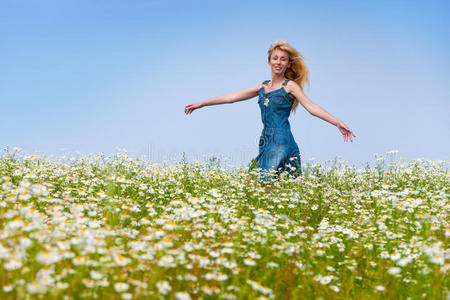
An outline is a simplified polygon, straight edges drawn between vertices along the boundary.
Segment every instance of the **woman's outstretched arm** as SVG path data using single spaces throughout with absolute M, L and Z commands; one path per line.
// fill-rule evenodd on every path
M 259 87 L 260 89 L 261 84 L 258 84 L 253 87 L 232 93 L 227 93 L 204 101 L 192 103 L 185 106 L 185 114 L 191 114 L 195 110 L 207 106 L 222 104 L 228 104 L 240 101 L 247 100 L 254 97 L 258 95 Z
M 357 137 L 352 131 L 352 130 L 340 120 L 329 113 L 324 109 L 312 101 L 305 95 L 300 87 L 294 81 L 289 81 L 288 86 L 290 94 L 291 93 L 297 98 L 302 106 L 312 115 L 322 119 L 336 126 L 340 130 L 343 135 L 345 141 L 348 141 L 349 138 L 353 143 L 353 137 Z

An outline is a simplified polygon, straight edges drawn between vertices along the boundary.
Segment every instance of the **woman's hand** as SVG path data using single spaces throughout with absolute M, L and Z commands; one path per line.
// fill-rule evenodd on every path
M 336 126 L 337 126 L 339 130 L 340 130 L 344 137 L 345 142 L 346 140 L 347 142 L 350 137 L 350 141 L 353 142 L 353 140 L 352 136 L 355 137 L 357 136 L 343 123 L 343 122 L 339 120 Z
M 195 110 L 199 108 L 203 107 L 202 102 L 195 102 L 197 103 L 193 103 L 186 105 L 185 110 L 185 114 L 190 114 Z

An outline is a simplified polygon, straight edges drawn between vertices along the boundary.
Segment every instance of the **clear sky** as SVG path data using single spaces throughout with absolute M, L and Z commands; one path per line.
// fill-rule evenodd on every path
M 337 127 L 311 115 L 300 106 L 290 118 L 293 133 L 305 162 L 313 157 L 316 162 L 330 161 L 336 157 L 358 167 L 374 161 L 374 153 L 383 154 L 391 150 L 398 150 L 397 158 L 450 159 L 449 118 L 450 102 L 450 1 L 139 1 L 96 1 L 0 0 L 0 86 L 1 116 L 0 147 L 22 147 L 27 154 L 37 152 L 59 156 L 68 152 L 114 154 L 120 147 L 137 156 L 146 155 L 150 161 L 179 160 L 184 151 L 189 160 L 201 160 L 213 154 L 226 159 L 231 164 L 247 164 L 258 152 L 257 141 L 262 128 L 257 98 L 233 104 L 205 107 L 188 116 L 184 114 L 184 105 L 250 87 L 271 77 L 267 61 L 267 49 L 276 40 L 286 40 L 301 52 L 310 71 L 311 88 L 304 91 L 309 98 L 348 125 L 357 136 L 353 143 L 345 142 Z

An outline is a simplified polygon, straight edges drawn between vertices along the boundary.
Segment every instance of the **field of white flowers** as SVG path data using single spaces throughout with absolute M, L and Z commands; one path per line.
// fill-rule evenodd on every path
M 267 185 L 246 174 L 246 169 L 225 169 L 212 163 L 180 163 L 176 165 L 157 165 L 133 158 L 124 153 L 108 157 L 97 155 L 53 158 L 13 151 L 4 153 L 0 158 L 0 299 L 82 299 L 345 299 L 444 299 L 448 297 L 450 260 L 449 239 L 450 233 L 449 170 L 447 161 L 388 162 L 382 157 L 376 166 L 359 169 L 341 164 L 330 166 L 310 164 L 304 166 L 303 176 L 294 180 L 283 176 Z

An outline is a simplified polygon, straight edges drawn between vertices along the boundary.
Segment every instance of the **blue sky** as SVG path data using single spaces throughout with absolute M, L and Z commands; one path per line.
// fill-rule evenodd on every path
M 374 153 L 382 154 L 391 150 L 399 150 L 397 156 L 410 160 L 418 158 L 449 160 L 450 62 L 450 2 L 446 1 L 270 1 L 90 1 L 0 0 L 0 84 L 1 118 L 0 147 L 22 147 L 25 152 L 61 155 L 68 152 L 95 153 L 114 153 L 120 148 L 136 156 L 146 155 L 150 161 L 179 160 L 184 151 L 189 160 L 201 160 L 213 154 L 226 159 L 231 164 L 246 164 L 258 153 L 257 140 L 262 128 L 257 98 L 229 105 L 205 107 L 189 116 L 184 115 L 184 105 L 250 87 L 271 77 L 267 62 L 267 48 L 276 40 L 286 40 L 301 52 L 310 70 L 311 87 L 305 91 L 309 98 L 348 125 L 357 136 L 353 143 L 345 142 L 336 127 L 309 114 L 301 106 L 290 118 L 292 130 L 305 162 L 313 157 L 319 163 L 339 158 L 351 165 L 359 166 L 374 162 Z

